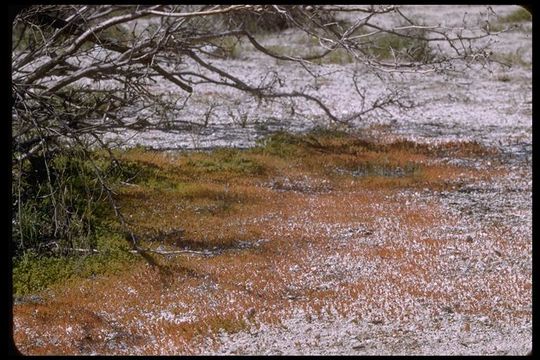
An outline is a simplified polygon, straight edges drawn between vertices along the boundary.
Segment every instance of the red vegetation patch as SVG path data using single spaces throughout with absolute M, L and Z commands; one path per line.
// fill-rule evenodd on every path
M 182 157 L 148 152 L 125 153 L 127 159 L 153 166 L 166 174 L 167 182 L 142 183 L 119 190 L 122 209 L 145 244 L 221 250 L 211 257 L 144 255 L 145 261 L 120 274 L 80 281 L 55 290 L 43 305 L 23 304 L 14 307 L 15 341 L 24 354 L 197 354 L 219 344 L 214 336 L 222 331 L 230 333 L 247 330 L 262 323 L 275 324 L 296 309 L 302 309 L 315 317 L 334 311 L 341 315 L 380 321 L 374 314 L 384 313 L 384 321 L 412 321 L 422 301 L 465 314 L 483 314 L 496 318 L 502 313 L 485 296 L 499 296 L 501 307 L 509 306 L 512 299 L 522 297 L 524 307 L 532 284 L 520 278 L 507 281 L 496 276 L 468 275 L 466 281 L 447 269 L 455 262 L 449 249 L 458 241 L 436 230 L 459 223 L 460 219 L 447 213 L 435 202 L 404 195 L 403 189 L 450 189 L 462 182 L 501 176 L 505 171 L 487 171 L 438 163 L 424 164 L 428 159 L 435 160 L 431 148 L 409 142 L 396 142 L 380 146 L 343 139 L 321 139 L 318 150 L 309 149 L 310 159 L 289 167 L 279 158 L 259 153 L 242 153 L 242 161 L 229 161 L 229 166 L 215 172 L 210 154 L 191 161 L 205 161 L 207 176 L 194 182 L 181 169 L 186 160 Z M 328 166 L 379 164 L 386 158 L 392 167 L 414 162 L 420 171 L 399 177 L 336 175 L 328 172 Z M 476 144 L 455 144 L 440 145 L 435 153 L 465 156 L 486 155 Z M 515 251 L 509 230 L 486 229 L 503 252 Z M 266 170 L 247 178 L 239 168 L 255 161 Z M 283 186 L 284 178 L 293 179 L 295 186 Z M 274 186 L 270 180 L 280 177 L 282 186 Z M 531 315 L 524 311 L 515 313 L 516 317 Z M 314 183 L 327 185 L 322 188 L 309 185 Z

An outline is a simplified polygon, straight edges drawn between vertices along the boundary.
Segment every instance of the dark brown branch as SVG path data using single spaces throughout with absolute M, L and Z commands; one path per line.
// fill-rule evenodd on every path
M 321 54 L 305 57 L 294 57 L 279 55 L 272 52 L 266 48 L 256 41 L 256 39 L 247 32 L 244 32 L 244 34 L 255 48 L 260 51 L 267 55 L 277 59 L 291 61 L 308 61 L 322 58 L 330 53 L 334 49 L 329 49 Z
M 193 93 L 193 88 L 176 77 L 170 73 L 168 72 L 160 66 L 156 64 L 152 68 L 159 74 L 165 78 L 178 86 L 189 93 Z

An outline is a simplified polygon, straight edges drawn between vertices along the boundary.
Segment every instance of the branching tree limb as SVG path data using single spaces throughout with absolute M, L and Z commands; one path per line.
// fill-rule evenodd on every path
M 13 25 L 12 68 L 13 164 L 20 164 L 41 157 L 48 159 L 48 152 L 65 150 L 75 146 L 84 147 L 84 141 L 91 138 L 96 146 L 106 147 L 105 141 L 97 141 L 105 133 L 137 128 L 143 130 L 156 126 L 157 120 L 174 116 L 181 110 L 190 108 L 190 96 L 205 86 L 214 86 L 217 92 L 226 88 L 247 94 L 260 101 L 276 102 L 293 99 L 315 109 L 330 121 L 347 125 L 372 113 L 395 107 L 404 110 L 413 104 L 404 100 L 399 91 L 388 91 L 373 99 L 368 98 L 365 89 L 372 85 L 362 82 L 363 74 L 372 73 L 381 77 L 388 73 L 401 72 L 421 73 L 448 70 L 451 66 L 489 60 L 489 38 L 494 34 L 483 28 L 447 28 L 437 24 L 421 24 L 398 6 L 204 5 L 162 5 L 140 6 L 92 5 L 42 5 L 29 7 L 18 15 Z M 354 66 L 351 92 L 356 92 L 359 100 L 354 113 L 344 114 L 327 103 L 313 84 L 320 80 L 326 62 L 334 56 L 346 56 Z M 226 48 L 231 39 L 261 56 L 277 61 L 276 67 L 254 80 L 245 74 L 237 74 L 225 65 L 214 62 L 213 49 Z M 257 30 L 266 21 L 293 29 L 310 44 L 310 53 L 302 48 L 288 54 L 271 46 Z M 306 75 L 306 84 L 291 85 L 279 62 L 297 65 Z M 106 180 L 98 174 L 97 178 L 110 200 L 118 216 L 122 218 Z M 156 85 L 171 84 L 169 93 L 158 93 L 153 90 Z M 219 107 L 212 102 L 204 113 L 206 127 L 211 112 Z M 397 22 L 381 22 L 376 20 L 392 15 Z M 22 207 L 20 198 L 15 211 Z

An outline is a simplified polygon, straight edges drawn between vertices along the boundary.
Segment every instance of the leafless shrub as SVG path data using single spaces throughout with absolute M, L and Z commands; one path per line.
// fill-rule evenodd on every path
M 414 105 L 397 89 L 389 89 L 377 98 L 370 98 L 365 91 L 373 85 L 362 83 L 362 74 L 372 72 L 380 76 L 397 72 L 421 73 L 446 70 L 456 65 L 488 60 L 487 49 L 489 42 L 477 46 L 477 40 L 491 36 L 485 29 L 450 29 L 440 25 L 418 24 L 395 6 L 182 5 L 122 6 L 116 5 L 42 5 L 29 7 L 19 13 L 13 24 L 12 51 L 12 75 L 13 159 L 14 169 L 39 157 L 48 162 L 53 151 L 64 151 L 75 146 L 83 149 L 89 146 L 107 147 L 101 134 L 129 129 L 148 129 L 165 123 L 170 128 L 179 112 L 189 108 L 191 95 L 200 86 L 211 84 L 218 89 L 230 88 L 249 94 L 258 101 L 288 101 L 292 99 L 305 102 L 320 110 L 332 122 L 345 124 L 391 107 L 406 108 Z M 226 47 L 230 39 L 237 39 L 268 57 L 301 65 L 306 73 L 306 86 L 282 90 L 288 76 L 277 67 L 257 82 L 235 75 L 228 68 L 212 63 L 215 47 Z M 354 90 L 358 95 L 360 106 L 355 113 L 340 116 L 311 90 L 308 83 L 320 79 L 316 69 L 325 57 L 332 58 L 339 51 L 348 53 L 348 59 L 358 64 L 354 71 Z M 285 28 L 295 28 L 317 44 L 316 51 L 304 57 L 275 53 L 261 41 L 260 32 L 278 31 Z M 422 47 L 403 52 L 393 43 L 382 45 L 380 39 L 386 37 L 407 40 Z M 388 15 L 398 17 L 405 26 L 383 26 L 375 20 Z M 176 89 L 165 95 L 153 92 L 152 86 L 158 82 L 168 82 Z M 357 14 L 356 20 L 352 23 L 335 20 L 344 13 Z M 373 44 L 387 47 L 385 56 L 374 56 Z M 107 185 L 102 183 L 112 203 L 114 197 Z M 204 119 L 207 126 L 213 104 Z M 23 174 L 14 172 L 14 178 Z M 53 188 L 49 195 L 56 196 Z

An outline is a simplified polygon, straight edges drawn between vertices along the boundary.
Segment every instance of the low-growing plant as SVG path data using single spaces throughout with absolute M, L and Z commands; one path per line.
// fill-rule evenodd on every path
M 102 224 L 102 220 L 111 217 L 111 211 L 103 188 L 95 171 L 100 171 L 110 180 L 117 178 L 119 170 L 110 168 L 111 164 L 98 153 L 94 154 L 92 159 L 88 159 L 81 153 L 75 151 L 65 154 L 56 154 L 52 153 L 27 159 L 19 165 L 17 177 L 13 184 L 14 203 L 12 207 L 13 213 L 13 236 L 17 254 L 29 249 L 41 251 L 48 246 L 55 245 L 61 248 L 83 247 L 90 248 L 95 247 L 95 234 Z
M 124 236 L 125 230 L 121 226 L 114 212 L 106 186 L 113 188 L 119 185 L 120 181 L 133 179 L 141 169 L 130 163 L 121 164 L 113 162 L 105 151 L 81 151 L 75 148 L 62 153 L 52 151 L 24 159 L 14 166 L 12 217 L 12 240 L 14 247 L 13 258 L 14 266 L 13 279 L 15 293 L 23 294 L 41 290 L 53 284 L 62 282 L 73 276 L 83 277 L 104 272 L 132 257 L 127 250 L 130 245 Z
M 243 156 L 240 150 L 221 148 L 214 151 L 211 156 L 200 158 L 190 158 L 186 164 L 192 171 L 208 173 L 223 172 L 238 174 L 253 175 L 259 175 L 264 173 L 264 167 L 252 159 Z
M 264 154 L 277 156 L 285 158 L 289 158 L 294 157 L 299 154 L 299 150 L 297 145 L 301 141 L 299 137 L 288 133 L 282 132 L 278 132 L 258 141 L 258 148 L 255 150 Z
M 225 17 L 224 21 L 230 26 L 240 27 L 251 33 L 255 33 L 255 34 L 279 32 L 289 27 L 290 25 L 287 19 L 277 14 L 272 14 L 268 16 L 261 16 L 258 14 L 248 11 L 244 11 L 234 15 Z
M 499 32 L 504 30 L 508 27 L 504 24 L 499 22 L 487 22 L 483 25 L 482 26 L 483 30 L 487 31 L 488 32 Z
M 339 48 L 332 51 L 323 57 L 319 59 L 314 60 L 315 63 L 322 64 L 346 64 L 354 62 L 355 58 L 351 53 L 344 49 Z
M 512 23 L 519 22 L 532 21 L 532 14 L 526 9 L 522 7 L 519 7 L 521 8 L 515 10 L 511 13 L 505 16 L 501 17 L 500 21 L 506 23 Z
M 500 74 L 497 76 L 497 80 L 503 82 L 507 82 L 511 81 L 511 77 L 507 74 Z
M 216 46 L 216 49 L 213 54 L 223 57 L 232 59 L 236 59 L 240 58 L 242 52 L 241 47 L 241 43 L 239 39 L 235 37 L 231 36 L 227 36 L 225 37 L 221 37 L 213 41 L 212 44 Z
M 335 15 L 330 12 L 321 11 L 314 5 L 311 10 L 303 9 L 302 6 L 291 6 L 288 10 L 288 16 L 285 16 L 280 13 L 268 13 L 264 14 L 247 10 L 242 11 L 223 17 L 223 21 L 229 26 L 241 28 L 253 34 L 262 34 L 279 32 L 294 26 L 293 22 L 299 22 L 314 21 L 322 23 L 332 23 L 336 22 Z
M 324 49 L 319 46 L 310 45 L 306 48 L 300 47 L 295 47 L 283 45 L 270 45 L 266 48 L 274 54 L 281 56 L 287 56 L 300 58 L 305 57 L 314 57 L 323 53 Z M 346 64 L 354 62 L 354 55 L 342 48 L 337 48 L 330 52 L 324 56 L 310 60 L 316 64 Z
M 299 57 L 303 55 L 299 50 L 298 48 L 288 46 L 284 45 L 269 45 L 265 47 L 268 51 L 269 51 L 275 55 L 282 56 L 286 56 Z
M 526 48 L 520 48 L 512 52 L 495 53 L 491 56 L 494 61 L 509 67 L 516 66 L 520 66 L 528 68 L 531 67 L 531 63 L 525 60 L 524 60 L 523 56 Z
M 45 289 L 59 284 L 63 284 L 73 278 L 86 278 L 97 275 L 117 272 L 122 270 L 138 258 L 128 251 L 128 244 L 124 238 L 116 233 L 97 236 L 95 252 L 82 253 L 74 252 L 60 256 L 52 254 L 42 254 L 30 249 L 20 256 L 15 258 L 13 262 L 13 292 L 15 296 L 21 296 L 38 293 Z
M 403 33 L 409 37 L 400 36 L 390 33 L 383 33 L 374 35 L 365 43 L 365 52 L 379 60 L 391 59 L 396 58 L 408 61 L 429 62 L 434 59 L 434 54 L 427 40 L 422 39 L 425 34 L 422 30 L 412 30 Z
M 231 249 L 260 239 L 264 230 L 261 225 L 248 221 L 256 214 L 267 213 L 269 206 L 281 208 L 279 203 L 269 202 L 268 197 L 285 191 L 299 194 L 337 189 L 359 188 L 378 190 L 389 190 L 407 187 L 442 189 L 468 173 L 459 167 L 442 164 L 433 165 L 425 161 L 435 157 L 466 157 L 489 156 L 491 152 L 476 142 L 454 142 L 432 146 L 401 140 L 386 142 L 370 140 L 337 128 L 318 128 L 304 134 L 276 133 L 260 141 L 257 147 L 247 150 L 221 148 L 210 151 L 181 152 L 173 154 L 141 148 L 114 151 L 122 171 L 108 165 L 102 155 L 94 154 L 94 162 L 111 178 L 125 179 L 125 175 L 129 174 L 129 181 L 115 184 L 116 198 L 139 244 L 156 246 L 156 242 L 173 246 L 198 250 Z M 35 201 L 25 201 L 22 210 L 25 238 L 51 245 L 51 250 L 25 243 L 26 248 L 15 259 L 14 281 L 17 293 L 31 293 L 72 277 L 83 277 L 101 273 L 136 256 L 127 251 L 130 245 L 111 210 L 106 210 L 103 198 L 95 198 L 95 202 L 85 215 L 66 229 L 73 232 L 73 244 L 61 239 L 45 240 L 43 234 L 54 235 L 53 227 L 48 227 L 47 206 Z M 55 180 L 54 184 L 65 184 L 68 173 L 71 192 L 86 196 L 91 183 L 99 189 L 84 161 L 74 158 L 51 161 L 54 174 L 65 176 L 63 182 Z M 292 185 L 272 186 L 264 185 L 279 183 L 280 179 L 290 179 Z M 84 207 L 84 198 L 79 202 L 71 201 L 73 208 Z M 63 247 L 64 251 L 54 251 L 54 247 Z M 48 195 L 45 187 L 41 195 Z
M 351 174 L 356 177 L 371 177 L 375 176 L 382 177 L 396 177 L 417 176 L 422 171 L 422 167 L 418 164 L 410 162 L 408 162 L 403 166 L 399 166 L 395 164 L 387 163 L 378 163 L 368 162 L 355 167 L 351 170 Z
M 216 334 L 222 331 L 227 333 L 232 334 L 248 329 L 249 327 L 248 323 L 244 319 L 235 317 L 234 315 L 230 315 L 227 317 L 217 316 L 209 318 L 205 321 L 208 326 L 208 331 L 212 333 Z

